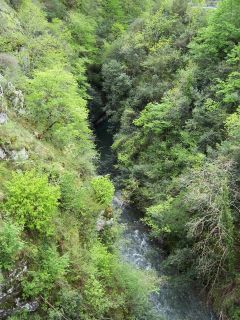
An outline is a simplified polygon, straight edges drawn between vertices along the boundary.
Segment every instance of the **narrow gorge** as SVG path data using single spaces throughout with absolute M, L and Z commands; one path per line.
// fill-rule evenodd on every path
M 240 320 L 240 191 L 240 0 L 10 0 L 0 0 L 0 319 L 8 320 Z
M 177 274 L 172 273 L 168 274 L 162 265 L 167 254 L 153 241 L 149 237 L 148 230 L 141 221 L 141 216 L 136 209 L 125 203 L 121 194 L 121 189 L 119 189 L 118 178 L 112 167 L 114 162 L 111 149 L 112 141 L 112 137 L 108 130 L 108 124 L 106 120 L 97 125 L 96 132 L 96 139 L 98 148 L 101 155 L 100 158 L 99 172 L 102 174 L 111 174 L 116 186 L 115 196 L 113 200 L 113 208 L 120 213 L 119 222 L 123 227 L 123 232 L 119 241 L 119 249 L 123 261 L 128 263 L 137 269 L 143 270 L 146 272 L 153 272 L 159 283 L 154 292 L 150 294 L 149 298 L 151 306 L 153 319 L 160 320 L 183 320 L 187 319 L 198 320 L 215 320 L 217 319 L 207 301 L 206 294 L 204 294 L 199 286 L 194 287 L 194 284 L 187 279 L 183 279 Z

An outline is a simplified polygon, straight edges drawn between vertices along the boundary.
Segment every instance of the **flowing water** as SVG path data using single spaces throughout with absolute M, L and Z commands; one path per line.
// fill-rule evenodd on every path
M 161 267 L 161 263 L 164 258 L 164 254 L 149 238 L 144 226 L 139 222 L 134 211 L 131 207 L 125 207 L 123 202 L 121 200 L 120 192 L 117 192 L 114 201 L 114 206 L 121 209 L 121 223 L 125 225 L 125 230 L 120 250 L 121 250 L 122 259 L 137 268 L 145 270 L 154 270 L 160 278 L 166 278 L 161 285 L 158 292 L 153 294 L 151 297 L 151 302 L 153 308 L 159 316 L 159 319 L 170 320 L 211 320 L 216 319 L 204 300 L 201 300 L 197 290 L 193 288 L 193 285 L 188 282 L 167 280 L 166 275 L 164 271 Z
M 114 207 L 121 211 L 121 218 L 120 222 L 125 226 L 120 248 L 122 259 L 132 265 L 136 268 L 149 271 L 153 270 L 157 273 L 158 277 L 166 279 L 161 285 L 158 291 L 150 297 L 152 307 L 157 315 L 157 319 L 170 320 L 216 320 L 216 318 L 211 310 L 207 305 L 206 301 L 200 298 L 198 290 L 194 287 L 192 283 L 180 281 L 174 281 L 167 280 L 165 272 L 161 266 L 165 254 L 149 239 L 148 234 L 144 226 L 139 220 L 136 210 L 125 205 L 121 198 L 121 192 L 117 190 L 113 203 Z M 96 130 L 97 140 L 97 145 L 99 149 L 101 165 L 100 174 L 106 174 L 111 172 L 112 160 L 111 147 L 112 141 L 112 137 L 107 131 L 107 123 L 103 122 Z

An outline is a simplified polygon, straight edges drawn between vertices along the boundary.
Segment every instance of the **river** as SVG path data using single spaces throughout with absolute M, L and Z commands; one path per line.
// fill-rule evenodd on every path
M 200 295 L 200 289 L 197 290 L 193 284 L 187 281 L 183 282 L 179 277 L 174 276 L 175 281 L 171 281 L 160 264 L 164 258 L 164 252 L 151 241 L 145 227 L 139 220 L 135 209 L 125 205 L 121 198 L 121 192 L 119 189 L 116 193 L 113 204 L 116 209 L 121 210 L 120 224 L 124 224 L 124 232 L 120 246 L 120 251 L 122 259 L 136 268 L 149 271 L 154 270 L 160 279 L 166 279 L 157 292 L 151 295 L 150 300 L 154 311 L 157 315 L 157 319 L 166 320 L 216 320 L 216 318 L 204 299 Z M 100 174 L 107 174 L 111 172 L 113 157 L 111 151 L 112 137 L 107 131 L 107 122 L 105 121 L 96 128 L 97 146 L 100 153 Z

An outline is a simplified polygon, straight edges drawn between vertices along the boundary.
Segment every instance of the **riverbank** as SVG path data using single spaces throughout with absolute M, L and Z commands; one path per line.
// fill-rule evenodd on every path
M 216 318 L 212 310 L 207 304 L 206 297 L 200 295 L 200 287 L 196 288 L 193 282 L 186 278 L 183 281 L 183 277 L 167 273 L 162 266 L 166 255 L 162 249 L 158 247 L 150 238 L 146 227 L 140 220 L 136 210 L 130 206 L 125 204 L 121 196 L 121 191 L 117 190 L 114 198 L 113 205 L 114 209 L 121 212 L 119 223 L 123 226 L 124 231 L 120 240 L 119 247 L 120 253 L 123 261 L 128 263 L 137 269 L 155 273 L 159 282 L 159 289 L 149 297 L 152 305 L 152 310 L 154 315 L 154 319 L 165 320 L 215 320 Z M 102 174 L 112 174 L 113 157 L 111 149 L 112 140 L 111 135 L 108 131 L 108 124 L 106 120 L 100 126 L 96 128 L 96 137 L 98 149 L 100 153 L 100 167 L 99 172 Z M 118 178 L 114 175 L 113 179 L 117 182 Z

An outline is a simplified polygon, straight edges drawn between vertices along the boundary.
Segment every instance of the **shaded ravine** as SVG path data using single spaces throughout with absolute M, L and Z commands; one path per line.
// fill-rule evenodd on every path
M 177 281 L 176 276 L 174 282 L 167 280 L 166 275 L 161 265 L 164 258 L 163 252 L 150 240 L 145 227 L 139 220 L 138 216 L 135 209 L 125 205 L 121 198 L 121 192 L 119 189 L 116 193 L 113 204 L 116 209 L 121 211 L 120 223 L 124 225 L 124 232 L 120 246 L 122 260 L 129 263 L 136 268 L 149 271 L 154 270 L 160 279 L 164 279 L 158 292 L 154 293 L 150 298 L 153 310 L 157 315 L 156 319 L 167 320 L 216 320 L 216 318 L 211 310 L 203 299 L 201 299 L 198 290 L 194 288 L 190 282 Z M 96 129 L 97 146 L 100 153 L 100 165 L 99 174 L 106 174 L 111 173 L 112 169 L 112 155 L 111 151 L 112 137 L 107 131 L 107 122 L 102 122 Z

